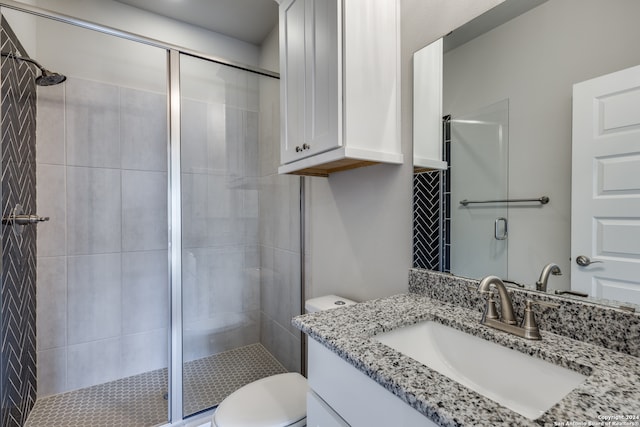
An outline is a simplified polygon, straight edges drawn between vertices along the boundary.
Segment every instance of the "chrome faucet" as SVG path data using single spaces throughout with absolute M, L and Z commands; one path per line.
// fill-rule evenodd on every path
M 487 296 L 487 302 L 480 323 L 484 325 L 528 339 L 535 340 L 540 340 L 541 338 L 532 307 L 533 304 L 544 306 L 558 308 L 558 304 L 527 299 L 523 318 L 521 326 L 517 326 L 513 310 L 513 303 L 505 286 L 501 279 L 496 276 L 488 276 L 482 279 L 478 287 L 478 291 L 482 294 Z M 492 286 L 497 289 L 500 299 L 501 314 L 498 316 L 497 311 L 493 297 Z
M 536 283 L 536 290 L 541 291 L 547 291 L 547 285 L 550 274 L 557 275 L 563 275 L 558 265 L 554 263 L 550 263 L 545 265 L 541 273 L 540 277 Z

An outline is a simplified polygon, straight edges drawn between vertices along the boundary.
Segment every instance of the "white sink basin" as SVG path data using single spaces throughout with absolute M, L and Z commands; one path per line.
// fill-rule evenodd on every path
M 374 337 L 378 341 L 431 368 L 455 381 L 504 406 L 530 419 L 536 419 L 586 379 L 584 375 L 471 335 L 433 321 L 425 321 L 416 324 L 380 334 Z

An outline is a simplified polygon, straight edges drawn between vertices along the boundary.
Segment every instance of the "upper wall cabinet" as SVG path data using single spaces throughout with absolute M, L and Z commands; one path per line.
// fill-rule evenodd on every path
M 378 163 L 402 163 L 400 132 L 400 89 L 399 8 L 397 0 L 282 0 L 280 4 L 281 140 L 281 163 L 279 173 L 322 176 L 335 172 Z
M 447 162 L 442 160 L 443 135 L 442 130 L 442 115 L 443 47 L 443 39 L 440 39 L 414 53 L 413 58 L 414 81 L 413 112 L 413 154 L 414 172 L 419 172 L 438 169 L 442 170 L 447 168 Z

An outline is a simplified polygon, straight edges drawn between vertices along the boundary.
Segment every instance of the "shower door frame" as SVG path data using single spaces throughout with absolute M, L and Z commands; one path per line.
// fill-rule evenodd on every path
M 0 0 L 0 10 L 7 8 L 120 38 L 166 50 L 167 63 L 167 112 L 168 192 L 167 198 L 168 202 L 169 260 L 169 291 L 170 295 L 169 338 L 170 342 L 168 372 L 169 403 L 167 417 L 169 422 L 164 426 L 179 425 L 184 421 L 183 410 L 183 357 L 182 334 L 183 330 L 182 311 L 182 233 L 181 154 L 181 142 L 180 138 L 181 126 L 180 55 L 186 55 L 260 75 L 280 79 L 279 73 L 253 66 L 229 60 L 114 28 L 34 6 L 9 0 Z

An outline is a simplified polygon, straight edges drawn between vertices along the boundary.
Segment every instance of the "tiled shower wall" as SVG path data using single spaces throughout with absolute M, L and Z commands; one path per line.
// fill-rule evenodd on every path
M 165 95 L 131 89 L 70 77 L 66 84 L 39 94 L 38 170 L 38 209 L 53 218 L 39 237 L 38 351 L 40 396 L 59 393 L 166 366 L 168 307 L 167 263 L 166 110 Z M 260 341 L 290 370 L 300 369 L 300 335 L 290 325 L 290 317 L 299 313 L 298 177 L 276 175 L 279 133 L 278 81 L 233 71 L 218 71 L 227 88 L 226 98 L 217 103 L 185 97 L 182 103 L 183 292 L 184 360 L 188 361 Z
M 279 95 L 279 81 L 274 79 L 261 79 L 260 84 L 260 198 L 259 202 L 260 216 L 259 224 L 261 279 L 260 291 L 261 303 L 261 329 L 260 342 L 290 371 L 301 371 L 301 333 L 291 325 L 291 317 L 301 314 L 300 299 L 301 292 L 300 267 L 300 177 L 292 175 L 278 175 L 280 134 Z
M 36 264 L 36 226 L 2 225 L 2 272 L 0 286 L 0 427 L 22 426 L 35 402 L 36 396 L 36 338 L 35 334 Z M 2 183 L 2 216 L 8 216 L 17 204 L 23 205 L 24 213 L 36 214 L 35 161 L 36 113 L 35 96 L 36 92 L 34 67 L 25 62 L 2 57 L 0 92 L 2 101 L 1 123 Z M 15 52 L 20 56 L 28 56 L 2 16 L 0 26 L 0 41 L 2 52 Z
M 71 77 L 64 84 L 38 89 L 37 206 L 40 214 L 52 219 L 38 228 L 38 299 L 37 303 L 38 395 L 43 396 L 80 388 L 167 366 L 168 308 L 166 94 L 148 92 Z

